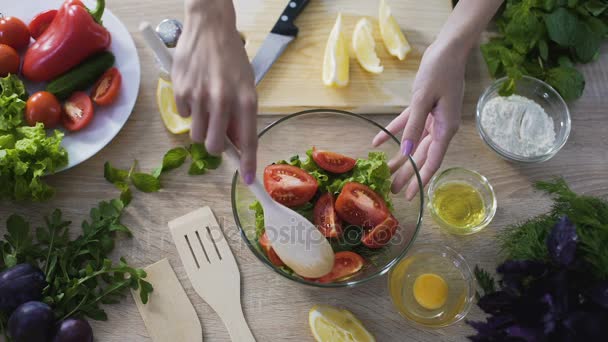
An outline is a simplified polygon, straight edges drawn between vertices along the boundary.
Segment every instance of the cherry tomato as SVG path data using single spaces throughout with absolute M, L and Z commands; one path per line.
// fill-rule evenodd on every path
M 122 77 L 118 69 L 113 67 L 106 71 L 93 87 L 91 94 L 92 100 L 98 105 L 103 106 L 112 104 L 115 101 L 119 94 L 121 85 Z
M 64 113 L 62 123 L 65 128 L 70 131 L 78 131 L 84 128 L 92 121 L 94 114 L 93 104 L 89 96 L 83 92 L 75 92 L 64 104 Z
M 0 17 L 0 44 L 4 44 L 8 45 L 12 47 L 17 51 L 21 50 L 25 48 L 29 45 L 30 40 L 30 36 L 29 31 L 26 25 L 19 19 L 15 17 Z
M 345 184 L 336 201 L 336 211 L 343 220 L 351 224 L 361 226 L 365 228 L 372 228 L 384 221 L 388 217 L 389 212 L 385 202 L 377 193 L 370 188 L 362 184 L 354 182 L 350 182 Z
M 391 214 L 388 218 L 381 223 L 364 234 L 364 235 L 361 241 L 363 244 L 369 248 L 380 248 L 386 245 L 391 239 L 395 233 L 398 227 L 399 223 Z
M 273 265 L 278 266 L 280 267 L 285 265 L 280 258 L 276 253 L 272 247 L 269 240 L 267 235 L 265 231 L 264 233 L 258 240 L 260 244 L 260 245 Z
M 25 119 L 29 126 L 35 126 L 37 122 L 42 122 L 46 128 L 53 128 L 60 123 L 62 111 L 61 105 L 56 97 L 51 93 L 44 91 L 40 91 L 30 96 L 26 103 Z
M 0 44 L 0 77 L 5 77 L 9 74 L 17 74 L 19 71 L 20 62 L 20 58 L 16 50 L 10 46 L 4 44 Z
M 284 164 L 278 165 L 268 165 L 264 171 L 264 185 L 266 190 L 274 200 L 286 206 L 291 207 L 302 205 L 309 201 L 316 193 L 318 186 L 316 179 L 304 170 L 294 166 Z
M 28 27 L 31 35 L 34 40 L 37 40 L 46 30 L 54 19 L 57 13 L 57 10 L 53 9 L 52 10 L 48 10 L 40 13 L 33 18 Z
M 313 211 L 313 221 L 315 225 L 325 237 L 335 238 L 342 234 L 342 224 L 341 220 L 337 215 L 335 211 L 335 201 L 333 195 L 330 193 L 325 193 L 316 201 Z
M 312 280 L 322 283 L 329 283 L 346 278 L 355 274 L 361 270 L 364 264 L 364 260 L 359 254 L 349 251 L 344 251 L 335 253 L 335 258 L 334 265 L 331 271 L 326 275 L 320 278 Z
M 328 151 L 321 151 L 316 149 L 316 147 L 313 147 L 312 157 L 316 164 L 323 169 L 330 172 L 335 173 L 344 173 L 349 171 L 356 165 L 356 160 L 341 154 L 336 153 Z

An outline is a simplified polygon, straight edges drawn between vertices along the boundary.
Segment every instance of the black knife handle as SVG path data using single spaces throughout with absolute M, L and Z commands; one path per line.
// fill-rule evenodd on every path
M 295 25 L 294 22 L 296 18 L 308 4 L 309 0 L 289 0 L 289 2 L 271 31 L 272 33 L 296 37 L 298 33 L 298 29 Z

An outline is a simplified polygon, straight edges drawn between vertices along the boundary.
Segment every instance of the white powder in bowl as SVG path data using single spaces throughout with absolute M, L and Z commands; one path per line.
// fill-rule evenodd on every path
M 496 97 L 487 102 L 483 109 L 481 117 L 481 126 L 491 140 L 502 149 L 519 156 L 530 157 L 545 154 L 554 144 L 556 134 L 554 128 L 553 120 L 538 103 L 528 98 L 517 95 L 512 95 L 508 97 Z

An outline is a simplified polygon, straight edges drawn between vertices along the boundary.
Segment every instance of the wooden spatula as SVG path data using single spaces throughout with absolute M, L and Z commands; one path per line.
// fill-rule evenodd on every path
M 146 280 L 152 283 L 155 290 L 151 293 L 147 304 L 142 303 L 138 291 L 132 291 L 134 299 L 150 336 L 154 342 L 191 341 L 203 341 L 202 330 L 200 322 L 196 312 L 174 272 L 167 259 L 163 259 L 145 268 L 147 275 Z
M 241 304 L 240 281 L 240 273 L 235 259 L 219 225 L 214 215 L 209 207 L 204 207 L 172 221 L 168 224 L 181 259 L 183 263 L 187 274 L 196 292 L 213 308 L 223 321 L 231 337 L 232 341 L 243 342 L 255 341 L 244 317 Z

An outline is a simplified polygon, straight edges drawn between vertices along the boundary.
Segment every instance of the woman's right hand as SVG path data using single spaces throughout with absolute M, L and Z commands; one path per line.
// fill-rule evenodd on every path
M 196 142 L 204 143 L 210 154 L 219 155 L 224 151 L 224 140 L 227 133 L 241 150 L 241 172 L 246 183 L 251 183 L 255 177 L 257 142 L 257 96 L 255 88 L 253 72 L 242 41 L 236 27 L 235 11 L 231 1 L 221 0 L 186 0 L 186 18 L 183 32 L 176 48 L 172 74 L 173 85 L 178 112 L 185 117 L 192 116 L 191 139 Z

